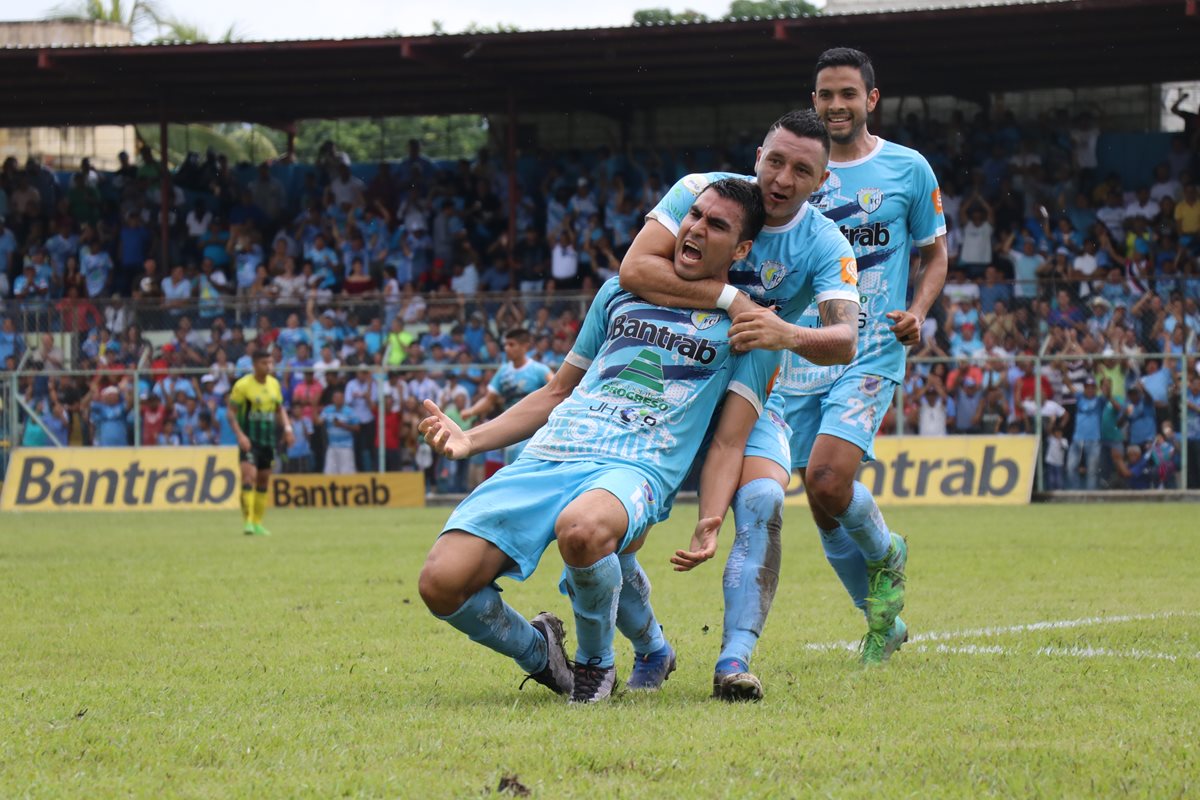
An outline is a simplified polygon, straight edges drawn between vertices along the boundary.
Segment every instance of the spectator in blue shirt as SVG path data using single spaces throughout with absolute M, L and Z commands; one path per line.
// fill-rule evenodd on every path
M 1187 419 L 1186 440 L 1188 463 L 1187 483 L 1186 488 L 1191 489 L 1200 489 L 1200 373 L 1193 372 L 1189 380 L 1186 402 L 1188 411 Z
M 1089 492 L 1098 489 L 1099 470 L 1101 447 L 1101 424 L 1105 400 L 1097 394 L 1095 379 L 1090 376 L 1084 379 L 1084 391 L 1076 396 L 1076 422 L 1074 434 L 1068 453 L 1067 464 L 1068 488 L 1075 489 L 1086 488 Z M 1080 476 L 1081 472 L 1086 476 L 1082 486 Z
M 325 431 L 327 445 L 325 457 L 324 474 L 330 475 L 343 474 L 351 474 L 355 473 L 354 444 L 355 434 L 359 427 L 356 413 L 345 403 L 343 391 L 337 388 L 332 395 L 332 403 L 321 410 L 320 421 Z
M 100 391 L 97 399 L 92 400 L 90 408 L 90 418 L 93 429 L 93 445 L 100 447 L 126 447 L 129 442 L 129 409 L 120 389 L 116 386 L 109 386 Z
M 118 234 L 118 267 L 114 287 L 117 293 L 127 297 L 130 293 L 135 276 L 141 271 L 143 264 L 150 252 L 151 232 L 143 223 L 140 214 L 133 212 L 128 214 Z
M 1149 397 L 1140 384 L 1132 384 L 1127 389 L 1127 398 L 1128 402 L 1125 411 L 1125 416 L 1130 420 L 1129 427 L 1129 442 L 1139 446 L 1152 442 L 1156 434 L 1157 422 L 1154 401 Z

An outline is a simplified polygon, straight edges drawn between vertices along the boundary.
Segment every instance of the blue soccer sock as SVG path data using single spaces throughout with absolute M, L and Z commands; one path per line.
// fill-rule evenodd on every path
M 868 584 L 866 561 L 860 549 L 842 526 L 832 530 L 818 529 L 826 557 L 849 594 L 855 606 L 865 613 Z
M 635 553 L 618 555 L 622 579 L 615 626 L 632 644 L 636 655 L 648 655 L 662 649 L 666 643 L 650 603 L 651 584 L 639 562 Z
M 503 601 L 498 590 L 492 586 L 488 586 L 473 594 L 456 612 L 444 617 L 439 617 L 467 635 L 472 640 L 515 660 L 525 672 L 533 674 L 547 665 L 547 644 L 545 638 L 521 615 Z
M 736 529 L 734 542 L 724 570 L 723 584 L 725 610 L 721 651 L 717 671 L 740 671 L 748 666 L 752 653 L 765 624 L 778 583 L 781 555 L 781 531 L 784 490 L 774 479 L 762 478 L 751 481 L 739 489 L 734 498 L 733 506 Z M 728 668 L 737 661 L 742 667 Z
M 566 583 L 574 611 L 577 643 L 576 659 L 580 664 L 594 663 L 605 669 L 614 665 L 613 643 L 618 603 L 622 585 L 621 567 L 616 554 L 610 554 L 588 567 L 581 568 L 566 566 Z
M 891 544 L 891 534 L 873 497 L 863 484 L 856 481 L 853 487 L 853 496 L 849 505 L 842 513 L 835 516 L 850 538 L 855 542 L 867 561 L 879 561 L 885 556 Z

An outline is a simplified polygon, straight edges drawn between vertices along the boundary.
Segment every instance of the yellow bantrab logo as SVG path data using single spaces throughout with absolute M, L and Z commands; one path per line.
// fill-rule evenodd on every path
M 717 324 L 721 316 L 720 312 L 700 311 L 693 311 L 691 317 L 691 323 L 697 331 L 707 330 Z
M 870 214 L 877 210 L 882 204 L 884 196 L 881 190 L 872 188 L 866 188 L 858 191 L 856 195 L 856 199 L 859 206 L 865 213 Z

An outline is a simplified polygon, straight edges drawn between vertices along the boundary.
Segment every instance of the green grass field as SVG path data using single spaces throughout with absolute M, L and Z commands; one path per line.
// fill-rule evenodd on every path
M 859 639 L 863 627 L 821 554 L 804 509 L 788 509 L 782 586 L 754 664 L 768 691 L 762 704 L 732 707 L 708 699 L 721 622 L 720 561 L 688 574 L 671 573 L 667 555 L 690 536 L 694 506 L 656 529 L 641 558 L 654 583 L 656 609 L 680 655 L 679 669 L 658 695 L 622 695 L 606 705 L 574 709 L 532 682 L 520 693 L 517 666 L 473 644 L 426 612 L 415 587 L 421 561 L 448 510 L 271 512 L 272 539 L 243 538 L 234 513 L 0 516 L 0 797 L 480 797 L 494 794 L 503 776 L 515 775 L 534 797 L 1187 797 L 1200 793 L 1200 573 L 1195 506 L 1161 504 L 890 511 L 889 521 L 910 540 L 908 621 L 915 639 L 883 670 L 863 671 L 839 642 Z M 560 562 L 553 549 L 527 585 L 504 582 L 506 600 L 529 615 L 549 608 L 574 625 L 556 587 Z M 627 675 L 630 648 L 619 642 L 618 664 Z

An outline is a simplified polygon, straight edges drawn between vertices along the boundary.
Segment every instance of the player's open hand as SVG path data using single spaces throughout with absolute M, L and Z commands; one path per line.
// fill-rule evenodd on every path
M 419 423 L 418 430 L 434 451 L 455 460 L 467 458 L 471 454 L 469 440 L 458 424 L 444 414 L 437 404 L 427 398 L 423 404 L 429 415 Z
M 886 314 L 887 318 L 895 323 L 890 329 L 903 346 L 915 346 L 920 343 L 922 320 L 910 312 L 906 311 L 893 311 Z
M 708 517 L 699 520 L 694 531 L 689 551 L 677 550 L 675 554 L 670 560 L 674 567 L 675 571 L 688 571 L 711 558 L 715 555 L 717 547 L 717 538 L 723 519 L 719 517 Z
M 794 342 L 793 326 L 777 316 L 774 307 L 768 308 L 757 306 L 753 309 L 739 314 L 735 318 L 729 332 L 731 345 L 735 351 L 746 352 L 755 349 L 778 350 L 790 349 Z
M 284 430 L 283 437 L 286 448 L 290 449 L 295 443 L 295 436 L 293 431 L 290 427 Z
M 243 452 L 248 454 L 251 450 L 251 443 L 248 437 L 244 433 L 240 433 L 236 436 L 239 448 Z

